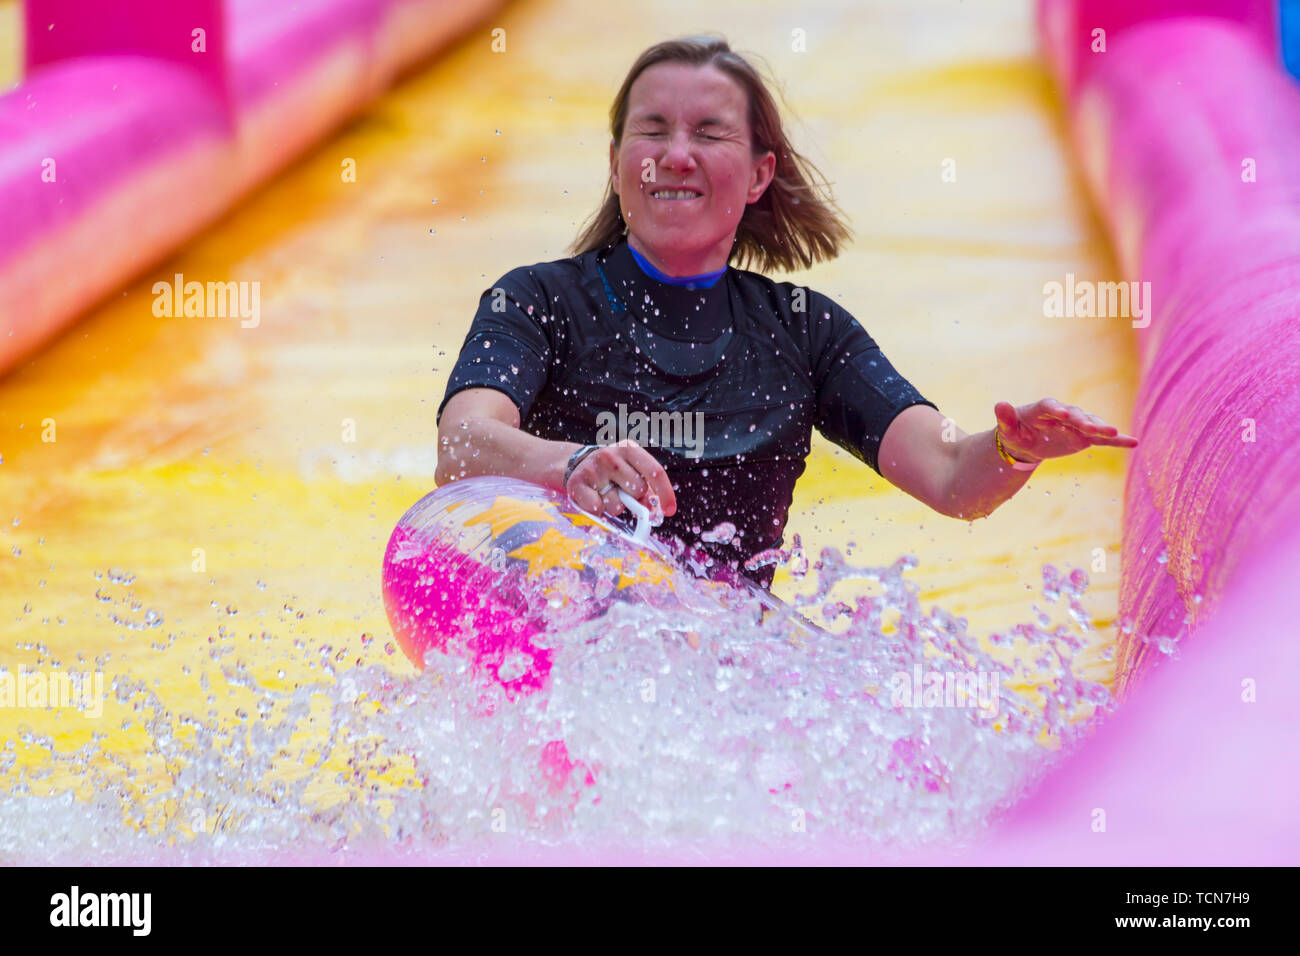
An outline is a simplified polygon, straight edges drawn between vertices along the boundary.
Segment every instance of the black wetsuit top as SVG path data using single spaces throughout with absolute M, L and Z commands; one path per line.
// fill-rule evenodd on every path
M 775 568 L 768 566 L 746 572 L 742 563 L 757 552 L 780 545 L 795 484 L 804 470 L 813 428 L 878 471 L 878 444 L 897 413 L 916 403 L 934 406 L 894 369 L 870 336 L 848 312 L 820 292 L 731 267 L 709 288 L 690 289 L 650 278 L 637 263 L 624 238 L 613 245 L 573 257 L 512 269 L 483 294 L 437 414 L 455 392 L 472 387 L 490 387 L 508 395 L 519 409 L 522 430 L 546 439 L 595 444 L 601 427 L 629 413 L 702 412 L 703 442 L 667 427 L 658 445 L 640 441 L 665 467 L 676 493 L 677 511 L 654 532 L 660 538 L 677 538 L 768 587 Z M 699 535 L 725 522 L 733 523 L 738 533 L 729 543 L 699 541 Z

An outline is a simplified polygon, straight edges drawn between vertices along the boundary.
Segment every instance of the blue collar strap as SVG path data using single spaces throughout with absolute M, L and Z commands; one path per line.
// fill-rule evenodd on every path
M 726 264 L 719 270 L 688 277 L 671 277 L 661 272 L 648 261 L 634 248 L 629 243 L 628 248 L 637 263 L 646 275 L 660 282 L 689 289 L 706 288 L 711 288 L 726 271 Z

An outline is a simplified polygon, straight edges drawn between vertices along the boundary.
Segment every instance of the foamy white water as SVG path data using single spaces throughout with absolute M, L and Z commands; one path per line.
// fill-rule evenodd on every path
M 856 567 L 828 548 L 811 571 L 817 586 L 798 605 L 812 620 L 841 633 L 811 634 L 737 594 L 732 612 L 701 619 L 683 610 L 617 602 L 597 619 L 557 627 L 542 640 L 554 648 L 549 689 L 509 701 L 498 684 L 475 677 L 463 648 L 427 654 L 425 671 L 409 677 L 378 663 L 344 668 L 331 647 L 295 641 L 295 656 L 320 660 L 323 680 L 290 684 L 257 678 L 230 631 L 215 638 L 201 686 L 212 695 L 185 712 L 169 709 L 149 687 L 118 675 L 111 693 L 136 714 L 120 730 L 147 734 L 149 753 L 137 764 L 109 756 L 102 739 L 70 752 L 49 736 L 27 732 L 22 741 L 51 751 L 35 768 L 16 763 L 13 741 L 1 752 L 0 855 L 12 862 L 141 860 L 217 862 L 254 854 L 311 853 L 344 860 L 367 856 L 434 858 L 491 849 L 634 847 L 643 851 L 765 849 L 796 852 L 832 841 L 885 849 L 970 844 L 1054 759 L 1046 740 L 1070 743 L 1112 706 L 1105 686 L 1075 677 L 1071 665 L 1091 626 L 1079 602 L 1088 578 L 1044 566 L 1044 602 L 1061 606 L 1063 624 L 1040 609 L 1033 620 L 989 640 L 993 653 L 942 607 L 923 609 L 906 574 L 916 563 L 909 555 L 886 567 Z M 574 766 L 559 774 L 543 752 L 563 740 Z M 920 673 L 923 685 L 945 684 L 907 707 L 903 693 Z M 233 719 L 212 705 L 230 689 L 241 696 Z M 968 706 L 952 693 L 956 682 L 976 694 Z M 139 786 L 142 767 L 164 782 Z M 1031 700 L 1015 688 L 1037 688 L 1044 700 Z

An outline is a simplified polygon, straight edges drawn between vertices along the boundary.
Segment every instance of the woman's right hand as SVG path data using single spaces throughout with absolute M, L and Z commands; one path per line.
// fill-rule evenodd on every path
M 631 440 L 625 440 L 613 445 L 602 446 L 582 459 L 571 475 L 565 489 L 570 498 L 583 509 L 594 514 L 618 515 L 626 509 L 618 494 L 618 488 L 622 488 L 653 512 L 652 498 L 656 498 L 664 515 L 673 515 L 676 510 L 675 495 L 666 471 L 649 452 Z

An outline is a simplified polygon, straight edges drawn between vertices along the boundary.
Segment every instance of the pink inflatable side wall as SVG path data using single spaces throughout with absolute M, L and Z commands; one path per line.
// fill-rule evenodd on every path
M 243 0 L 136 0 L 88 4 L 81 0 L 25 0 L 27 77 L 18 89 L 0 99 L 0 338 L 0 373 L 6 371 L 104 295 L 154 264 L 388 86 L 397 74 L 447 44 L 501 5 L 501 0 L 328 0 L 307 5 Z
M 1118 658 L 1122 707 L 1087 745 L 1009 815 L 989 845 L 968 862 L 1123 864 L 1291 864 L 1300 863 L 1300 662 L 1294 584 L 1300 573 L 1300 87 L 1283 71 L 1277 46 L 1275 4 L 1241 0 L 1143 3 L 1119 0 L 1041 0 L 1042 38 L 1061 88 L 1077 155 L 1113 239 L 1123 279 L 1150 283 L 1150 324 L 1136 330 L 1142 379 L 1131 430 L 1143 440 L 1134 453 L 1126 486 L 1120 616 L 1134 622 Z M 1177 659 L 1164 661 L 1158 638 L 1170 638 Z M 1092 52 L 1097 28 L 1105 31 L 1105 52 Z

